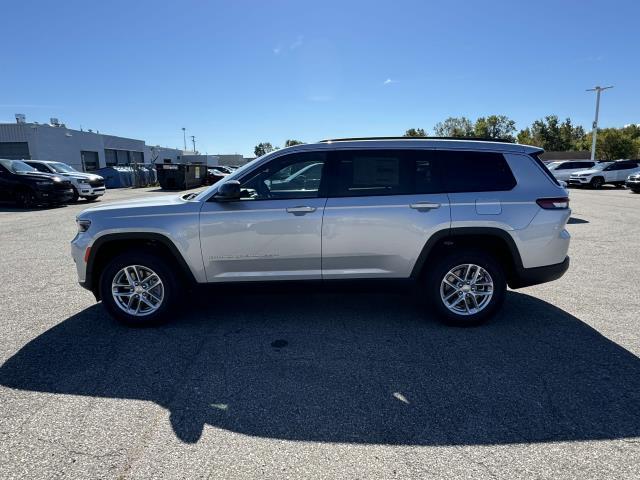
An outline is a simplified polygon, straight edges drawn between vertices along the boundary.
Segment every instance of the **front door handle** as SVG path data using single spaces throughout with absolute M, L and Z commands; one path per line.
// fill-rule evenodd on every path
M 295 215 L 302 215 L 307 213 L 311 213 L 315 211 L 316 211 L 316 207 L 304 206 L 297 206 L 295 207 L 290 207 L 286 209 L 287 213 L 291 213 Z
M 441 205 L 440 203 L 426 202 L 416 202 L 418 203 L 409 204 L 410 208 L 418 210 L 427 210 L 436 209 L 440 207 Z

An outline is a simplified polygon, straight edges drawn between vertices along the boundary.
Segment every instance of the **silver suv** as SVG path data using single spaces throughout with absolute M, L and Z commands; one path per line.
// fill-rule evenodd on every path
M 71 244 L 80 284 L 91 290 L 113 316 L 132 325 L 147 325 L 166 317 L 187 284 L 296 280 L 403 279 L 414 280 L 442 319 L 457 325 L 476 325 L 494 314 L 504 299 L 506 287 L 517 288 L 553 280 L 562 276 L 569 266 L 568 250 L 570 235 L 564 228 L 570 215 L 567 193 L 538 158 L 540 148 L 499 142 L 432 139 L 383 139 L 332 140 L 286 148 L 266 155 L 235 171 L 223 181 L 199 193 L 157 197 L 98 206 L 83 211 L 77 218 L 79 231 Z

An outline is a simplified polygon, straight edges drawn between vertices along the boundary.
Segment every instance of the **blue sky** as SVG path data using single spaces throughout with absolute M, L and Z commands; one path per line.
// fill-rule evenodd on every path
M 640 122 L 640 63 L 638 27 L 640 1 L 489 1 L 479 2 L 415 1 L 243 1 L 213 2 L 103 1 L 20 1 L 2 1 L 4 49 L 0 58 L 0 121 L 13 121 L 13 113 L 26 113 L 28 120 L 44 122 L 55 115 L 72 128 L 97 129 L 102 132 L 144 139 L 150 144 L 182 147 L 182 127 L 195 136 L 199 151 L 251 154 L 255 144 L 265 140 L 281 146 L 288 137 L 310 142 L 331 136 L 400 135 L 409 127 L 422 127 L 433 133 L 433 124 L 449 116 L 507 114 L 522 128 L 548 114 L 567 116 L 586 127 L 592 123 L 595 97 L 584 90 L 596 84 L 616 86 L 602 95 L 601 126 L 617 126 Z

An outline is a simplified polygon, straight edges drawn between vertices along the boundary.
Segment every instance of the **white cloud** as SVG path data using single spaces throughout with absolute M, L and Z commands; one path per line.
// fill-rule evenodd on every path
M 303 36 L 299 35 L 294 42 L 290 44 L 289 48 L 290 50 L 294 50 L 302 46 L 303 44 Z
M 386 78 L 388 79 L 384 80 L 383 85 L 389 85 L 398 82 L 395 80 L 390 79 L 392 78 Z
M 279 55 L 281 53 L 282 49 L 282 47 L 280 46 L 276 46 L 278 47 L 273 48 L 273 52 L 275 55 Z

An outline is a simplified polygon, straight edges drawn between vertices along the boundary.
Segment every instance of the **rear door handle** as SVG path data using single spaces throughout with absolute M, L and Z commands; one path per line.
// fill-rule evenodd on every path
M 418 210 L 427 210 L 436 209 L 440 207 L 441 205 L 440 203 L 426 202 L 416 202 L 418 203 L 409 204 L 410 208 Z
M 302 215 L 307 213 L 311 213 L 315 211 L 316 211 L 316 207 L 304 206 L 297 206 L 295 207 L 290 207 L 285 210 L 289 213 L 291 213 L 297 215 Z

